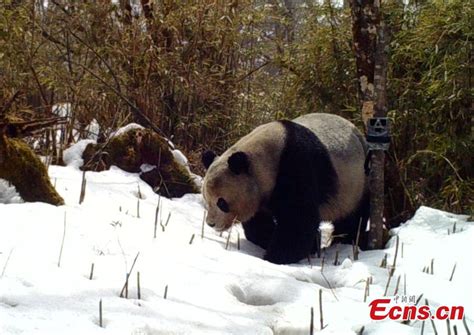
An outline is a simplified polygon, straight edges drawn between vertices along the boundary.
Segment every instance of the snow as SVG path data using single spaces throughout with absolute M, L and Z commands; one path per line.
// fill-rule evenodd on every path
M 5 180 L 0 178 L 0 203 L 6 204 L 15 203 L 22 203 L 23 201 L 22 199 L 17 192 L 16 189 L 13 185 L 9 185 L 9 183 Z
M 97 142 L 94 140 L 88 139 L 86 140 L 81 140 L 76 143 L 67 149 L 63 151 L 63 159 L 66 165 L 69 166 L 79 169 L 84 163 L 82 156 L 83 152 L 89 144 L 94 144 Z
M 202 239 L 203 203 L 201 195 L 187 195 L 180 199 L 161 198 L 156 235 L 154 239 L 154 223 L 158 196 L 135 174 L 128 173 L 114 167 L 107 171 L 86 173 L 86 196 L 82 205 L 78 204 L 82 173 L 73 162 L 68 167 L 50 166 L 49 173 L 67 204 L 59 207 L 41 203 L 0 204 L 0 334 L 192 334 L 309 334 L 310 308 L 314 308 L 315 331 L 319 332 L 319 314 L 318 291 L 322 290 L 324 325 L 323 334 L 354 334 L 364 327 L 364 334 L 420 334 L 421 322 L 413 322 L 408 325 L 393 321 L 370 321 L 368 303 L 384 293 L 390 269 L 378 267 L 386 252 L 389 266 L 393 264 L 397 233 L 400 240 L 395 272 L 388 290 L 390 296 L 394 293 L 397 277 L 406 275 L 406 294 L 426 297 L 432 305 L 464 305 L 469 326 L 473 330 L 473 224 L 464 216 L 458 216 L 422 206 L 411 220 L 391 232 L 393 236 L 385 250 L 360 252 L 358 260 L 352 260 L 352 246 L 346 245 L 332 246 L 325 251 L 325 264 L 322 272 L 321 259 L 315 258 L 291 265 L 275 265 L 262 260 L 263 250 L 245 240 L 241 227 L 233 227 L 226 250 L 228 234 L 221 236 L 206 225 Z M 128 299 L 118 297 L 137 253 L 138 257 L 129 280 Z M 370 277 L 374 278 L 367 303 L 363 303 L 365 282 Z M 434 257 L 434 275 L 421 272 Z M 99 300 L 103 302 L 103 328 L 99 327 Z M 137 271 L 140 272 L 141 299 L 137 299 Z M 445 322 L 436 321 L 438 331 L 447 329 Z M 453 321 L 460 333 L 465 333 L 461 322 Z M 425 323 L 425 334 L 433 333 L 430 323 Z M 337 248 L 341 265 L 333 265 Z M 170 212 L 171 217 L 163 232 L 159 222 L 165 223 Z M 457 266 L 452 282 L 448 280 L 456 262 Z M 75 148 L 70 155 L 75 158 L 80 149 Z M 93 277 L 90 281 L 91 264 L 95 264 Z M 457 233 L 451 233 L 455 223 Z M 241 249 L 237 249 L 239 234 Z M 167 286 L 167 298 L 162 297 Z
M 113 137 L 119 136 L 131 130 L 138 129 L 144 129 L 144 127 L 138 124 L 134 123 L 130 123 L 123 127 L 122 127 L 115 131 L 111 133 L 110 137 L 112 138 Z

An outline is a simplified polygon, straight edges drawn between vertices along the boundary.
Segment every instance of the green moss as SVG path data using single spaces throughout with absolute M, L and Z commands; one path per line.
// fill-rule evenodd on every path
M 2 156 L 0 160 L 0 178 L 4 179 L 12 183 L 15 187 L 17 191 L 25 201 L 32 202 L 44 202 L 56 205 L 63 205 L 64 201 L 51 184 L 46 167 L 28 146 L 27 144 L 17 139 L 8 139 L 4 137 L 0 141 L 0 156 Z
M 103 150 L 105 154 L 99 156 L 95 153 L 103 147 L 99 146 L 89 145 L 83 153 L 83 158 L 85 162 L 92 162 L 85 169 L 99 170 L 98 167 L 103 166 L 110 167 L 110 165 L 115 165 L 124 170 L 129 172 L 138 173 L 142 164 L 156 165 L 158 168 L 146 173 L 141 174 L 141 178 L 161 194 L 168 197 L 179 197 L 187 193 L 198 193 L 199 191 L 187 170 L 176 162 L 166 140 L 152 131 L 147 129 L 134 129 L 113 138 Z

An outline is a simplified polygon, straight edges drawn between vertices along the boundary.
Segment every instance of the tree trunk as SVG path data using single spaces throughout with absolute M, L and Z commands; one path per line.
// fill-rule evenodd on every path
M 359 83 L 359 97 L 362 107 L 362 118 L 366 127 L 369 118 L 373 117 L 374 111 L 374 73 L 375 55 L 377 35 L 377 28 L 380 21 L 379 0 L 350 0 L 352 21 L 353 45 L 356 61 L 357 75 L 357 79 Z
M 362 108 L 362 118 L 366 127 L 369 119 L 373 117 L 385 117 L 387 110 L 386 86 L 387 58 L 386 49 L 387 45 L 385 24 L 381 19 L 380 0 L 350 0 L 353 25 L 353 47 L 356 59 L 357 77 L 359 84 L 359 96 Z M 371 158 L 371 170 L 369 178 L 370 198 L 370 215 L 369 248 L 374 249 L 383 247 L 384 178 L 384 165 L 385 155 L 383 150 L 373 150 Z
M 382 150 L 374 150 L 371 159 L 370 188 L 371 199 L 370 204 L 371 210 L 370 217 L 369 248 L 374 249 L 382 248 L 384 243 L 383 236 L 384 192 L 384 174 L 385 152 Z M 374 115 L 376 117 L 386 117 L 387 111 L 386 79 L 387 73 L 387 30 L 384 22 L 380 21 L 377 31 L 377 39 L 375 59 L 374 81 L 375 85 L 375 97 L 376 101 Z

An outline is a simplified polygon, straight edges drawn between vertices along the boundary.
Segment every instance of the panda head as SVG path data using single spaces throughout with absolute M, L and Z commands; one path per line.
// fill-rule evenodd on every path
M 228 230 L 236 220 L 244 222 L 249 220 L 255 214 L 258 209 L 260 201 L 260 192 L 252 174 L 252 166 L 250 158 L 248 154 L 242 151 L 229 150 L 219 157 L 213 153 L 208 151 L 202 155 L 202 161 L 207 171 L 203 183 L 203 189 L 202 191 L 208 212 L 207 217 L 207 224 L 219 231 Z

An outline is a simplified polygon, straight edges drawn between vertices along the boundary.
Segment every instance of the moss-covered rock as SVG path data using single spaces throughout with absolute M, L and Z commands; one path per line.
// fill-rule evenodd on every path
M 44 202 L 56 205 L 63 205 L 64 201 L 51 184 L 46 168 L 34 152 L 29 148 L 27 144 L 18 139 L 11 139 L 0 135 L 0 178 L 4 179 L 12 183 L 15 187 L 17 191 L 23 199 L 28 202 Z
M 147 129 L 133 129 L 114 137 L 109 141 L 107 145 L 95 145 L 89 144 L 84 151 L 82 156 L 84 161 L 84 165 L 83 169 L 98 171 L 109 168 L 113 164 L 126 171 L 136 173 L 140 173 L 142 164 L 147 164 L 155 167 L 155 168 L 140 174 L 141 178 L 151 186 L 159 193 L 168 197 L 179 197 L 187 193 L 198 193 L 199 191 L 194 182 L 188 170 L 176 162 L 167 142 L 164 138 L 152 131 Z

